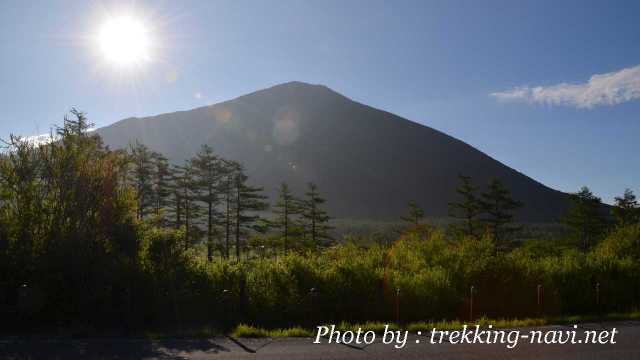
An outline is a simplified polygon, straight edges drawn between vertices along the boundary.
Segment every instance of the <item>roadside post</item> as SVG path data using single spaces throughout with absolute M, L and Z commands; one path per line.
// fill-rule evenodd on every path
M 537 286 L 537 308 L 538 316 L 542 316 L 544 311 L 543 304 L 544 290 L 543 285 L 539 284 Z
M 396 320 L 397 325 L 400 326 L 400 289 L 399 286 L 396 290 L 395 302 L 396 308 L 395 310 Z
M 473 321 L 474 317 L 474 315 L 473 311 L 474 311 L 473 307 L 474 303 L 474 299 L 475 287 L 472 285 L 470 288 L 470 297 L 469 316 L 469 321 Z
M 602 313 L 600 303 L 600 283 L 598 282 L 596 282 L 595 287 L 595 292 L 596 308 L 598 315 L 599 319 L 600 318 Z
M 231 310 L 230 301 L 230 296 L 231 294 L 229 290 L 225 289 L 222 292 L 221 297 L 223 305 L 224 317 L 223 315 L 224 322 L 223 326 L 226 330 L 230 330 L 232 326 L 233 319 L 233 315 Z
M 318 318 L 317 314 L 318 310 L 316 308 L 316 298 L 318 294 L 317 289 L 312 287 L 309 291 L 310 305 L 310 314 L 309 318 L 311 322 L 312 327 L 314 327 L 319 324 L 318 323 Z

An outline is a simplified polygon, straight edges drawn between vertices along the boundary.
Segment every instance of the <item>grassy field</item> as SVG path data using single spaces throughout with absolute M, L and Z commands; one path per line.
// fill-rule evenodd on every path
M 446 320 L 434 322 L 417 322 L 401 325 L 392 323 L 370 322 L 349 324 L 344 322 L 336 325 L 336 330 L 345 331 L 357 331 L 358 329 L 380 333 L 384 331 L 386 326 L 391 330 L 406 330 L 411 333 L 431 331 L 434 327 L 440 330 L 455 330 L 460 329 L 465 325 L 473 326 L 478 325 L 482 328 L 491 325 L 495 328 L 515 328 L 551 325 L 574 324 L 592 322 L 630 320 L 640 320 L 640 311 L 625 313 L 611 313 L 600 316 L 593 315 L 543 318 L 503 319 L 489 319 L 484 317 L 472 322 L 466 322 L 457 320 L 451 321 Z M 244 324 L 240 324 L 232 331 L 231 336 L 249 338 L 309 337 L 313 337 L 316 333 L 316 329 L 296 327 L 285 329 L 265 329 Z

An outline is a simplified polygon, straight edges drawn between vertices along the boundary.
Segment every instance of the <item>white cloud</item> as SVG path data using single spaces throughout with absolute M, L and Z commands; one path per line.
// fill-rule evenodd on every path
M 55 136 L 52 138 L 51 134 L 43 134 L 39 135 L 36 135 L 30 136 L 23 138 L 24 141 L 30 143 L 35 146 L 45 145 L 56 139 Z
M 39 146 L 48 144 L 59 139 L 59 136 L 54 132 L 51 133 L 27 136 L 20 137 L 22 141 L 29 143 L 35 146 Z M 97 129 L 93 128 L 90 128 L 85 131 L 88 133 L 94 132 Z
M 562 83 L 556 85 L 531 87 L 524 86 L 501 92 L 494 92 L 489 95 L 501 101 L 523 101 L 535 104 L 562 105 L 588 109 L 602 105 L 614 105 L 629 101 L 640 99 L 640 65 L 614 72 L 592 75 L 588 82 L 576 84 Z

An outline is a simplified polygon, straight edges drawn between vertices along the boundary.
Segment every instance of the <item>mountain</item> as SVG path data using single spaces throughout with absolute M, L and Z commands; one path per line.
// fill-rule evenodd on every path
M 263 186 L 272 198 L 283 180 L 301 195 L 307 182 L 315 181 L 328 201 L 328 207 L 333 216 L 344 218 L 394 219 L 404 213 L 408 200 L 416 200 L 429 216 L 447 216 L 448 203 L 456 199 L 455 189 L 459 184 L 458 174 L 470 175 L 476 184 L 486 185 L 491 178 L 499 178 L 525 206 L 518 214 L 519 219 L 525 221 L 547 221 L 559 218 L 568 206 L 568 195 L 549 188 L 493 159 L 470 145 L 431 128 L 351 100 L 324 86 L 292 81 L 211 106 L 142 118 L 129 118 L 97 130 L 111 148 L 122 148 L 138 140 L 175 161 L 180 162 L 196 153 L 202 143 L 210 144 L 216 152 L 227 158 L 242 161 L 254 184 Z

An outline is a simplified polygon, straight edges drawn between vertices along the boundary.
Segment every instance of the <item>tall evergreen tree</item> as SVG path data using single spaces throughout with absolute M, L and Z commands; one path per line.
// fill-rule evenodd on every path
M 228 260 L 230 257 L 231 239 L 234 227 L 233 222 L 235 213 L 233 209 L 233 205 L 236 198 L 234 195 L 234 180 L 236 173 L 240 167 L 240 164 L 236 162 L 222 159 L 221 162 L 221 168 L 220 191 L 222 199 L 222 212 L 221 220 L 223 227 L 224 235 L 225 239 L 223 256 Z
M 167 209 L 170 203 L 170 197 L 172 193 L 172 182 L 171 184 L 172 175 L 170 165 L 167 158 L 161 154 L 153 151 L 152 155 L 152 159 L 155 170 L 153 176 L 153 200 L 154 212 L 157 217 L 161 216 L 160 223 L 161 226 L 165 226 L 166 222 L 166 215 L 162 212 Z
M 138 207 L 137 213 L 138 219 L 144 218 L 154 206 L 153 191 L 154 170 L 153 155 L 151 151 L 143 144 L 137 142 L 130 146 L 131 167 L 132 165 L 131 178 L 132 182 L 136 190 Z
M 180 203 L 180 211 L 185 229 L 185 249 L 189 248 L 193 242 L 197 241 L 200 234 L 200 230 L 198 226 L 197 221 L 201 214 L 201 208 L 198 203 L 200 196 L 199 188 L 197 186 L 196 171 L 191 160 L 188 160 L 184 165 L 177 168 L 176 179 L 176 185 L 179 193 Z
M 461 198 L 459 202 L 451 202 L 449 205 L 449 212 L 452 217 L 459 219 L 463 222 L 459 228 L 464 235 L 479 238 L 479 220 L 478 218 L 481 212 L 481 205 L 478 197 L 476 194 L 477 188 L 473 185 L 471 177 L 462 175 L 459 176 L 462 183 L 456 190 L 460 197 Z
M 176 230 L 182 227 L 184 223 L 184 217 L 183 212 L 184 204 L 182 193 L 183 195 L 183 190 L 180 185 L 183 171 L 182 167 L 177 165 L 170 165 L 170 195 L 168 201 L 168 212 L 172 219 L 170 222 Z
M 563 221 L 574 230 L 575 234 L 582 243 L 582 248 L 586 251 L 603 232 L 605 228 L 606 221 L 602 209 L 602 204 L 601 199 L 593 194 L 588 187 L 585 186 L 578 192 L 571 195 L 573 206 L 566 215 Z
M 298 235 L 295 230 L 298 226 L 297 221 L 295 217 L 300 214 L 301 210 L 300 204 L 300 200 L 293 195 L 286 183 L 282 183 L 279 192 L 278 200 L 273 208 L 273 212 L 275 215 L 275 219 L 273 222 L 274 227 L 279 230 L 283 244 L 283 249 L 285 254 L 287 253 L 290 247 L 290 242 L 293 236 Z
M 487 227 L 496 241 L 497 249 L 501 249 L 505 246 L 504 242 L 507 234 L 517 230 L 518 228 L 510 225 L 513 221 L 513 211 L 523 206 L 522 203 L 513 199 L 508 189 L 498 180 L 494 179 L 489 183 L 487 191 L 481 194 L 480 205 L 484 216 L 481 220 Z
M 315 246 L 319 246 L 321 241 L 326 241 L 332 239 L 329 232 L 332 228 L 328 224 L 331 219 L 326 210 L 322 208 L 326 200 L 320 196 L 317 186 L 312 183 L 308 183 L 308 190 L 306 193 L 306 198 L 302 203 L 302 217 L 306 223 L 305 228 L 312 241 Z
M 63 126 L 56 129 L 56 133 L 59 138 L 64 140 L 65 139 L 69 140 L 73 136 L 85 138 L 89 138 L 93 141 L 101 142 L 97 136 L 90 136 L 89 131 L 94 124 L 89 121 L 86 114 L 74 108 L 71 108 L 70 115 L 65 115 L 64 119 Z M 77 141 L 77 138 L 73 139 Z
M 639 223 L 640 221 L 640 205 L 637 200 L 635 195 L 632 190 L 626 189 L 622 197 L 615 197 L 615 205 L 612 210 L 615 219 L 617 224 L 622 226 Z
M 214 153 L 211 147 L 207 145 L 203 145 L 193 162 L 198 174 L 198 184 L 200 188 L 200 195 L 199 200 L 205 204 L 207 209 L 207 257 L 210 262 L 213 259 L 214 237 L 216 230 L 216 226 L 219 222 L 218 217 L 222 215 L 216 209 L 220 201 L 221 179 L 224 175 L 222 161 Z
M 260 187 L 252 187 L 247 184 L 248 177 L 244 172 L 242 166 L 236 164 L 233 180 L 233 189 L 235 200 L 232 206 L 234 213 L 233 222 L 235 226 L 235 237 L 236 257 L 239 262 L 241 251 L 241 237 L 248 232 L 258 230 L 261 228 L 257 222 L 261 218 L 256 212 L 264 210 L 268 208 L 268 203 L 265 202 L 266 197 L 260 193 L 264 190 Z
M 401 220 L 405 221 L 413 226 L 418 227 L 421 221 L 424 217 L 424 212 L 422 208 L 418 205 L 416 201 L 412 200 L 408 202 L 408 212 L 406 216 L 401 217 Z

